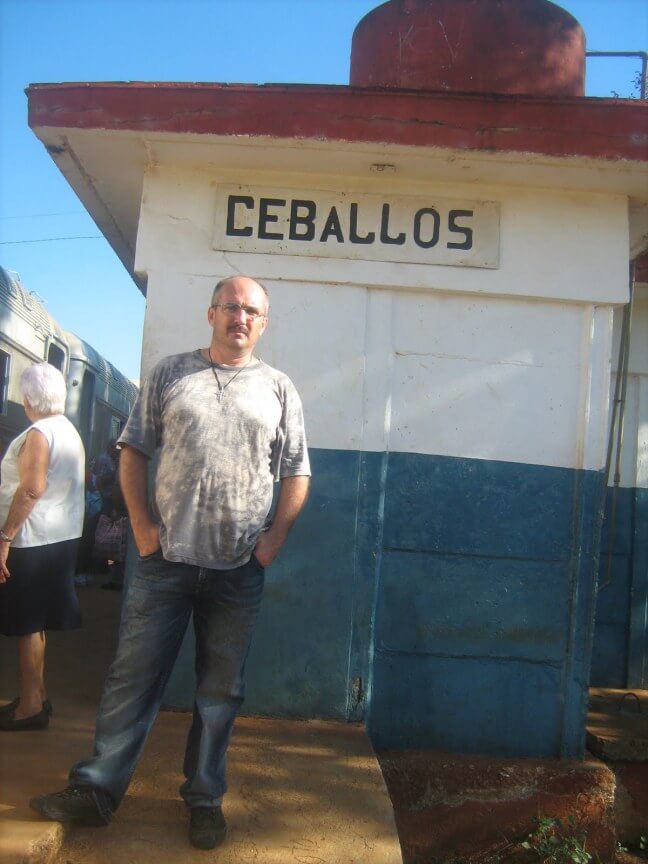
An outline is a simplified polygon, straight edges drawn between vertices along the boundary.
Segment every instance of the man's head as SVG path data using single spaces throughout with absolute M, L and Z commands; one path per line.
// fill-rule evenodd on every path
M 215 287 L 208 313 L 208 321 L 213 330 L 211 344 L 213 359 L 223 363 L 228 363 L 235 359 L 250 357 L 256 343 L 266 328 L 269 303 L 268 293 L 264 286 L 252 278 L 243 276 L 234 276 L 220 281 Z

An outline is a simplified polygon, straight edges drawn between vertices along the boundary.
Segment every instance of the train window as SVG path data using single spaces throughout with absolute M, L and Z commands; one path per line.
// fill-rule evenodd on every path
M 10 371 L 10 363 L 11 357 L 7 352 L 0 350 L 0 414 L 6 414 L 8 399 L 8 387 Z
M 110 439 L 116 439 L 120 436 L 124 423 L 119 417 L 111 416 L 110 426 L 111 424 L 110 433 Z
M 49 344 L 47 362 L 52 365 L 60 371 L 64 373 L 65 367 L 65 351 L 53 342 Z

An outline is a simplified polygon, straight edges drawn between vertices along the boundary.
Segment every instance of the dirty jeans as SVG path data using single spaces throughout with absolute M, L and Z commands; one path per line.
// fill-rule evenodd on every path
M 140 559 L 125 594 L 116 657 L 108 673 L 98 713 L 93 758 L 76 764 L 70 772 L 70 784 L 95 787 L 109 794 L 116 810 L 127 789 L 147 737 L 159 709 L 163 692 L 193 611 L 196 642 L 196 666 L 197 684 L 192 722 L 187 741 L 184 763 L 185 781 L 179 791 L 188 806 L 218 807 L 226 790 L 225 773 L 226 752 L 234 721 L 244 694 L 244 667 L 263 592 L 264 570 L 254 557 L 246 564 L 232 570 L 214 570 L 165 560 L 160 551 Z

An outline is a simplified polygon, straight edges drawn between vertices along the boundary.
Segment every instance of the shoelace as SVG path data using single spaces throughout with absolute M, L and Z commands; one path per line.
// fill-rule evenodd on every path
M 77 787 L 68 787 L 58 794 L 61 799 L 70 799 L 80 797 L 84 795 L 84 790 Z

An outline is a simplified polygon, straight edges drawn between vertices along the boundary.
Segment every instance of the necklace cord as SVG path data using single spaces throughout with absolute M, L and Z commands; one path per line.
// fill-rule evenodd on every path
M 223 397 L 224 392 L 227 388 L 236 378 L 250 363 L 252 359 L 252 354 L 246 363 L 230 378 L 224 386 L 221 383 L 216 371 L 216 365 L 211 356 L 211 348 L 209 345 L 208 350 L 208 354 L 212 371 L 217 384 L 218 390 L 217 398 L 220 401 Z

